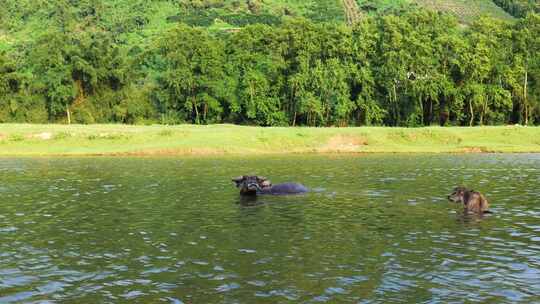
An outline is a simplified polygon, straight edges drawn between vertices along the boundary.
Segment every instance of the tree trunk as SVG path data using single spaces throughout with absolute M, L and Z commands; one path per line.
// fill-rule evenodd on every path
M 445 96 L 443 96 L 439 105 L 439 125 L 441 126 L 445 126 L 448 120 L 449 114 L 447 107 L 447 97 Z
M 483 124 L 483 119 L 487 111 L 487 100 L 483 103 L 482 108 L 482 110 L 480 114 L 480 119 L 479 123 L 481 127 Z
M 71 108 L 75 108 L 85 102 L 85 95 L 84 88 L 83 84 L 81 80 L 76 80 L 75 83 L 77 90 L 77 95 L 75 99 L 71 105 Z M 66 105 L 66 112 L 68 123 L 69 124 L 71 124 L 71 110 L 69 109 L 69 105 Z
M 483 126 L 483 123 L 484 111 L 482 111 L 480 112 L 479 125 L 482 126 Z
M 329 126 L 329 119 L 330 111 L 329 107 L 326 107 L 326 116 L 325 121 L 326 119 L 325 124 L 327 126 Z
M 423 97 L 420 97 L 419 99 L 420 111 L 422 114 L 422 122 L 425 126 L 426 122 L 426 116 L 424 110 L 424 102 Z
M 194 100 L 193 105 L 195 113 L 196 117 L 195 115 L 195 123 L 198 124 L 199 124 L 199 114 L 196 103 Z
M 473 126 L 474 116 L 472 101 L 469 101 L 469 107 L 470 115 L 470 119 L 469 126 Z
M 81 80 L 76 80 L 75 82 L 77 89 L 77 96 L 75 100 L 72 105 L 72 107 L 75 107 L 85 102 L 85 96 L 84 87 Z
M 296 88 L 293 84 L 292 91 L 290 97 L 288 107 L 289 105 L 288 112 L 289 113 L 294 112 L 293 120 L 292 122 L 292 126 L 294 127 L 296 122 L 296 118 L 297 112 L 295 104 L 296 97 L 295 94 L 296 90 L 294 89 Z
M 433 121 L 433 101 L 430 96 L 430 102 L 429 115 L 428 117 L 429 121 L 427 125 L 430 126 L 432 121 Z
M 68 124 L 71 124 L 71 114 L 70 112 L 69 105 L 66 105 L 66 111 Z
M 527 92 L 528 74 L 527 69 L 526 67 L 525 72 L 523 93 L 524 99 L 525 117 L 525 125 L 528 125 L 528 115 L 529 117 L 528 110 L 528 103 L 527 96 Z
M 394 99 L 393 104 L 394 114 L 395 118 L 394 125 L 397 126 L 398 122 L 398 112 L 399 110 L 397 108 L 397 92 L 395 82 L 393 86 Z
M 206 121 L 206 120 L 208 109 L 208 104 L 205 103 L 204 105 L 203 120 L 205 123 Z

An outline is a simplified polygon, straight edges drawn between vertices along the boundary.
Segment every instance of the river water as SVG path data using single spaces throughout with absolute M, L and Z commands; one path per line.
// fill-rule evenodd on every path
M 540 154 L 416 155 L 384 155 L 319 155 L 241 157 L 118 158 L 0 158 L 0 303 L 335 303 L 505 302 L 518 303 L 540 302 Z M 260 197 L 256 200 L 242 200 L 230 179 L 235 176 L 252 173 L 266 176 L 275 183 L 290 181 L 301 182 L 314 191 L 304 195 Z M 490 202 L 493 214 L 484 217 L 464 216 L 458 205 L 447 202 L 446 197 L 455 185 L 465 185 L 483 192 Z

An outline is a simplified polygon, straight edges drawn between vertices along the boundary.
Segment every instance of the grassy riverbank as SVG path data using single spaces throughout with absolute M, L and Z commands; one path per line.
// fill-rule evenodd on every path
M 25 124 L 0 124 L 0 156 L 109 155 L 174 155 L 207 154 L 322 153 L 373 153 L 377 152 L 400 153 L 430 153 L 505 152 L 540 152 L 540 127 L 526 127 L 516 126 L 463 128 L 459 127 L 399 128 L 377 127 L 345 128 L 269 128 L 226 125 L 196 126 L 191 125 L 169 126 L 90 125 L 47 125 Z

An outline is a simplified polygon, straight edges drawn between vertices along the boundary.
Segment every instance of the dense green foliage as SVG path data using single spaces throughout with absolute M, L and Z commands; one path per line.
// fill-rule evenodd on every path
M 404 11 L 399 14 L 366 16 L 352 28 L 340 22 L 320 22 L 323 11 L 334 12 L 336 2 L 330 0 L 302 6 L 307 1 L 283 1 L 282 18 L 260 1 L 248 1 L 235 4 L 230 1 L 130 1 L 81 0 L 33 1 L 8 1 L 0 12 L 0 57 L 0 122 L 53 122 L 192 123 L 203 124 L 221 122 L 264 125 L 302 125 L 323 126 L 368 125 L 415 126 L 437 124 L 472 125 L 515 123 L 540 124 L 540 15 L 531 14 L 515 23 L 489 18 L 481 18 L 464 30 L 452 16 L 422 10 Z M 216 31 L 216 22 L 205 24 L 197 16 L 213 17 L 216 12 L 228 17 L 220 21 L 226 31 Z M 44 21 L 37 31 L 26 31 L 29 25 Z M 211 25 L 207 29 L 192 25 Z
M 513 16 L 518 17 L 525 17 L 528 13 L 533 12 L 540 13 L 540 3 L 536 0 L 493 0 L 494 2 L 506 11 Z

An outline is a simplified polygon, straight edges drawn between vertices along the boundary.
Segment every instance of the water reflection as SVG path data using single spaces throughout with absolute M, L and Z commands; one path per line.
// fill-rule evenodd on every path
M 237 203 L 239 205 L 242 207 L 252 207 L 259 206 L 264 204 L 264 197 L 259 196 L 259 198 L 256 197 L 258 196 L 251 196 L 239 195 Z
M 535 302 L 540 294 L 540 192 L 540 155 L 372 155 L 358 157 L 318 156 L 265 157 L 264 162 L 257 158 L 107 159 L 102 158 L 66 159 L 0 159 L 0 303 L 23 302 L 69 302 L 262 303 L 304 302 L 309 303 L 437 302 L 468 301 L 491 302 Z M 297 181 L 317 190 L 305 195 L 250 198 L 241 198 L 229 179 L 245 172 L 263 172 L 275 182 Z M 455 185 L 469 185 L 481 191 L 490 199 L 492 214 L 481 218 L 463 214 L 460 207 L 446 201 L 446 195 Z

